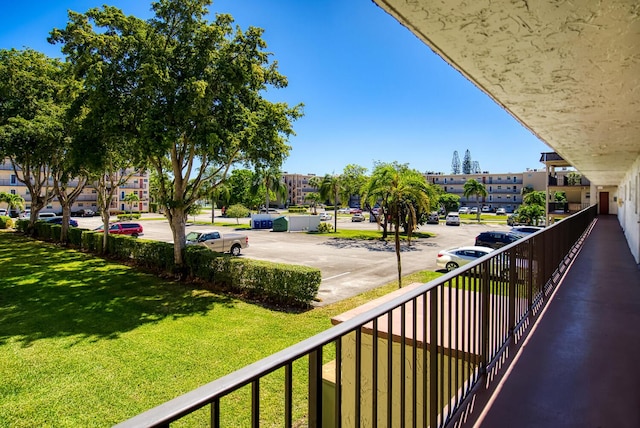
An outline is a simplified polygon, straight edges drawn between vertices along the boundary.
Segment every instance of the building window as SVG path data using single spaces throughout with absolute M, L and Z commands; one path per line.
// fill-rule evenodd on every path
M 497 186 L 497 189 L 500 190 L 501 190 L 502 186 Z
M 16 175 L 11 175 L 10 178 L 10 184 L 14 185 L 18 182 L 17 181 Z
M 11 189 L 10 192 L 13 196 L 14 195 L 16 194 L 16 190 L 15 189 Z

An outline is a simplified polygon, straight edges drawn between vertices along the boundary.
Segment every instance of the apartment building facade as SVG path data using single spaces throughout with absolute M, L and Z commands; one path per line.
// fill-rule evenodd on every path
M 125 171 L 132 174 L 124 185 L 117 188 L 110 207 L 110 212 L 114 214 L 122 212 L 149 212 L 149 171 Z M 30 209 L 32 199 L 27 186 L 20 181 L 8 158 L 4 158 L 0 163 L 0 191 L 21 196 L 25 202 L 25 209 Z M 84 188 L 71 208 L 72 212 L 82 209 L 88 209 L 98 213 L 98 194 L 96 188 L 89 184 Z M 52 201 L 43 208 L 44 212 L 60 213 L 63 209 L 55 196 Z M 126 202 L 125 199 L 129 193 L 135 193 L 139 200 L 132 203 Z M 48 183 L 50 189 L 53 185 L 51 178 Z M 69 186 L 76 186 L 77 182 L 72 181 Z
M 428 183 L 438 185 L 446 192 L 460 196 L 460 206 L 473 207 L 479 205 L 474 196 L 469 198 L 464 196 L 464 185 L 468 180 L 473 179 L 483 184 L 487 191 L 487 196 L 480 199 L 480 204 L 494 211 L 499 208 L 503 208 L 508 212 L 514 212 L 522 203 L 522 189 L 528 187 L 532 188 L 537 191 L 546 191 L 545 183 L 546 171 L 534 169 L 519 173 L 490 173 L 486 172 L 478 174 L 457 174 L 429 173 L 423 174 Z
M 309 180 L 317 175 L 313 174 L 290 174 L 285 171 L 282 175 L 283 181 L 287 188 L 287 205 L 302 205 L 309 203 L 306 198 L 309 193 L 315 192 L 319 191 L 310 185 Z

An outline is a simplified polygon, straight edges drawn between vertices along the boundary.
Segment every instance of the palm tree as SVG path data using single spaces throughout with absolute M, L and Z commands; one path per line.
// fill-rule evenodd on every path
M 486 188 L 483 184 L 474 179 L 469 179 L 464 185 L 464 189 L 463 193 L 466 198 L 470 198 L 471 196 L 475 196 L 478 204 L 477 218 L 478 224 L 480 221 L 481 211 L 480 202 L 480 198 L 488 195 Z
M 270 194 L 277 198 L 279 197 L 283 200 L 285 200 L 287 195 L 287 186 L 283 183 L 281 172 L 275 168 L 267 168 L 269 169 L 256 171 L 251 188 L 251 192 L 255 195 L 257 195 L 261 189 L 265 189 L 266 197 L 265 207 L 268 213 L 270 202 Z
M 308 193 L 305 197 L 305 200 L 307 200 L 311 202 L 311 206 L 313 210 L 313 215 L 317 215 L 317 206 L 318 204 L 322 199 L 321 195 L 317 192 L 310 192 L 312 193 Z
M 0 192 L 0 202 L 7 203 L 7 210 L 8 214 L 12 209 L 16 209 L 23 210 L 25 201 L 24 198 L 19 195 L 5 192 Z
M 130 213 L 132 213 L 132 207 L 134 202 L 138 202 L 140 199 L 137 193 L 135 192 L 131 192 L 124 197 L 123 201 L 129 203 L 130 209 Z
M 337 232 L 337 208 L 341 197 L 343 193 L 341 175 L 335 175 L 326 174 L 322 180 L 319 190 L 320 195 L 322 199 L 329 200 L 333 199 L 334 211 L 334 232 Z
M 369 202 L 382 201 L 383 211 L 394 227 L 394 238 L 398 272 L 399 287 L 402 287 L 402 272 L 400 238 L 400 227 L 404 224 L 410 246 L 411 235 L 417 226 L 419 213 L 427 211 L 430 206 L 429 191 L 427 183 L 422 174 L 403 165 L 394 164 L 381 164 L 374 171 L 365 189 L 364 196 Z

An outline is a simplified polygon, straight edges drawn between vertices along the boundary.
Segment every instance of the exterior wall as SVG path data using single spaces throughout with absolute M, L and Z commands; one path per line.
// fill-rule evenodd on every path
M 617 210 L 617 215 L 635 261 L 640 265 L 640 156 L 638 156 L 635 162 L 632 166 L 626 173 L 624 178 L 618 187 L 618 192 L 614 203 Z
M 292 174 L 284 173 L 283 178 L 284 182 L 287 187 L 288 205 L 303 205 L 308 202 L 305 200 L 308 193 L 316 192 L 318 190 L 310 186 L 308 182 L 310 178 L 316 176 L 313 174 Z
M 480 206 L 488 206 L 494 210 L 498 208 L 505 208 L 507 212 L 513 212 L 522 204 L 522 188 L 530 185 L 536 190 L 545 191 L 545 185 L 544 179 L 545 175 L 543 171 L 528 171 L 524 173 L 501 173 L 463 174 L 425 174 L 425 178 L 429 183 L 441 186 L 445 192 L 455 194 L 460 196 L 460 202 L 461 206 L 466 206 L 473 207 L 479 204 L 473 197 L 469 199 L 463 196 L 464 188 L 464 184 L 470 179 L 474 179 L 485 185 L 488 193 L 487 197 L 480 201 Z
M 429 378 L 429 359 L 427 354 L 427 366 L 424 366 L 423 347 L 417 348 L 415 364 L 414 363 L 411 345 L 406 345 L 405 360 L 402 360 L 402 344 L 394 340 L 392 344 L 392 373 L 396 374 L 393 379 L 392 388 L 392 414 L 393 426 L 401 426 L 400 418 L 404 417 L 405 426 L 412 426 L 414 410 L 416 414 L 417 426 L 422 428 L 423 412 L 429 411 L 429 402 L 425 403 L 423 395 L 423 381 Z M 373 336 L 369 334 L 361 334 L 361 341 L 361 406 L 360 425 L 368 427 L 385 426 L 387 421 L 388 371 L 389 364 L 384 357 L 380 358 L 378 364 L 378 377 L 377 394 L 378 400 L 377 421 L 372 421 L 372 380 L 370 375 L 373 369 Z M 344 337 L 342 343 L 342 427 L 357 427 L 355 417 L 356 341 L 354 333 Z M 414 369 L 416 373 L 416 410 L 410 405 L 401 408 L 401 387 L 399 377 L 402 363 L 405 367 L 404 389 L 408 404 L 412 399 Z M 331 370 L 324 370 L 324 385 L 323 395 L 329 402 L 333 402 L 334 386 Z M 388 351 L 388 339 L 379 337 L 377 341 L 378 355 L 386 356 Z M 459 371 L 463 365 L 469 365 L 465 372 L 469 373 L 474 370 L 473 364 L 452 358 L 452 365 L 459 364 Z M 333 426 L 334 415 L 324 413 L 323 418 L 323 426 Z M 460 379 L 455 392 L 450 390 L 447 384 L 445 392 L 450 398 L 464 383 L 466 379 Z M 446 356 L 442 365 L 445 371 L 444 376 L 448 378 L 449 362 Z M 335 361 L 328 364 L 329 369 L 335 368 Z
M 123 211 L 144 212 L 149 212 L 149 171 L 141 171 L 135 173 L 124 186 L 119 187 L 113 199 L 110 211 L 114 213 Z M 27 186 L 18 181 L 8 157 L 0 163 L 0 191 L 8 193 L 12 193 L 20 195 L 25 201 L 25 209 L 31 208 L 31 196 L 28 192 Z M 83 208 L 98 212 L 97 195 L 97 190 L 92 186 L 87 184 L 72 207 L 72 211 L 76 211 Z M 61 206 L 56 197 L 42 210 L 57 213 L 62 211 Z M 134 203 L 132 207 L 127 203 L 123 202 L 124 196 L 134 191 L 138 196 L 141 201 Z

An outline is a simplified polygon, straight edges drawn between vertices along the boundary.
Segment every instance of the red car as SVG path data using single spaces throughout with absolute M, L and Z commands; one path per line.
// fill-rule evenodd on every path
M 134 237 L 137 237 L 143 234 L 143 227 L 138 223 L 111 223 L 109 226 L 109 234 L 117 234 L 130 235 Z M 96 232 L 103 232 L 103 227 L 102 225 L 94 230 Z

